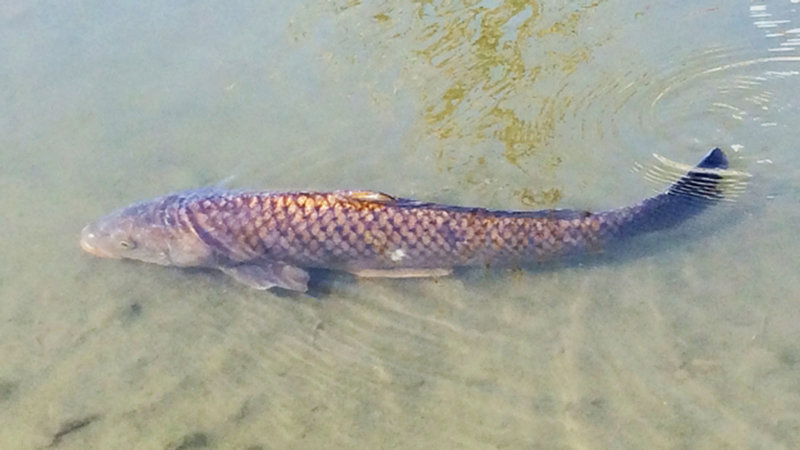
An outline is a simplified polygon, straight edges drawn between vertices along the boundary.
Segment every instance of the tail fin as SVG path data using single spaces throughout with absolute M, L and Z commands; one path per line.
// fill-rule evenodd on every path
M 633 206 L 605 212 L 606 218 L 618 225 L 614 233 L 620 237 L 664 229 L 676 226 L 706 209 L 724 198 L 723 185 L 724 178 L 720 171 L 728 168 L 728 160 L 723 151 L 718 148 L 714 148 L 704 156 L 702 160 L 668 188 L 665 192 Z
M 683 197 L 687 200 L 709 200 L 713 201 L 723 199 L 724 195 L 721 190 L 720 183 L 723 179 L 718 170 L 723 170 L 728 168 L 728 161 L 726 156 L 720 148 L 715 148 L 706 154 L 702 160 L 691 170 L 668 188 L 666 194 L 672 195 L 679 198 Z

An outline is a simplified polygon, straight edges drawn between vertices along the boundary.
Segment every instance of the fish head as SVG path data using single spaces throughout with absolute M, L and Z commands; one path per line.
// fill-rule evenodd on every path
M 177 265 L 184 266 L 197 265 L 208 253 L 207 249 L 193 233 L 189 232 L 165 219 L 167 213 L 169 198 L 161 198 L 140 203 L 118 210 L 91 223 L 82 230 L 80 244 L 83 250 L 95 256 L 103 258 L 129 259 L 162 265 Z

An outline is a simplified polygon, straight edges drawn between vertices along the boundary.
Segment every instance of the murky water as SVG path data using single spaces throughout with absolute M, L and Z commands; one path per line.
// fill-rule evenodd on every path
M 143 2 L 9 0 L 0 4 L 0 248 L 0 448 L 185 448 L 794 448 L 800 440 L 799 247 L 800 152 L 796 152 L 800 114 L 800 4 L 796 1 L 466 1 L 360 2 L 355 0 Z M 664 186 L 647 180 L 642 167 L 659 166 L 654 154 L 691 164 L 714 145 L 727 150 L 735 169 L 753 174 L 747 193 L 685 227 L 641 240 L 628 251 L 575 264 L 525 272 L 475 271 L 437 280 L 358 280 L 342 275 L 326 275 L 316 297 L 252 291 L 219 274 L 92 259 L 77 246 L 78 231 L 91 219 L 130 202 L 235 176 L 233 185 L 269 189 L 373 189 L 432 201 L 499 208 L 608 208 L 638 201 Z

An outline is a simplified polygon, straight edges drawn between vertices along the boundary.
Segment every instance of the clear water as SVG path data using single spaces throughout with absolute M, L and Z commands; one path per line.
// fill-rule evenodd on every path
M 0 4 L 0 364 L 0 449 L 59 448 L 220 449 L 363 448 L 794 448 L 800 439 L 800 314 L 798 304 L 800 153 L 796 151 L 800 116 L 800 4 L 796 1 L 463 1 L 361 2 L 356 0 L 140 2 L 8 0 Z M 359 280 L 334 274 L 324 281 L 325 292 L 314 297 L 252 291 L 219 274 L 93 259 L 77 247 L 81 226 L 119 206 L 172 191 L 212 184 L 234 175 L 233 185 L 269 189 L 371 189 L 432 201 L 499 208 L 608 208 L 635 202 L 659 189 L 634 168 L 655 164 L 653 153 L 691 164 L 714 145 L 728 151 L 734 168 L 754 174 L 746 194 L 680 229 L 642 240 L 629 251 L 578 264 L 523 272 L 479 271 L 437 280 Z

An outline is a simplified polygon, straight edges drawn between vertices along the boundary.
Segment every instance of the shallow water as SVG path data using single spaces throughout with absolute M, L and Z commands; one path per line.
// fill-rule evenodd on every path
M 373 2 L 312 0 L 292 2 L 200 1 L 167 3 L 11 0 L 0 5 L 0 188 L 0 424 L 0 448 L 240 448 L 793 448 L 800 439 L 800 315 L 797 304 L 800 177 L 796 125 L 800 119 L 800 19 L 797 1 L 562 2 L 458 1 Z M 640 240 L 621 253 L 530 271 L 472 271 L 436 280 L 359 280 L 343 275 L 325 274 L 315 297 L 253 291 L 219 274 L 93 259 L 76 245 L 80 229 L 91 219 L 134 201 L 233 177 L 233 186 L 270 189 L 372 189 L 425 200 L 508 209 L 562 207 L 604 209 L 638 201 L 664 186 L 647 180 L 644 171 L 659 164 L 653 153 L 690 165 L 715 145 L 727 150 L 734 168 L 754 175 L 745 194 L 684 227 Z

